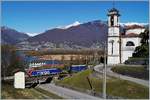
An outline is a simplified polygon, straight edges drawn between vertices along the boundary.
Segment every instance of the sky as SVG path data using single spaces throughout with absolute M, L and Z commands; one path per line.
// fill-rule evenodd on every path
M 2 21 L 1 25 L 9 27 L 17 30 L 18 31 L 28 33 L 33 35 L 41 33 L 45 31 L 46 30 L 51 29 L 57 27 L 64 26 L 73 23 L 77 21 L 81 23 L 97 20 L 107 21 L 107 13 L 109 8 L 110 10 L 113 6 L 113 2 L 111 1 L 3 1 L 1 4 L 1 12 L 2 10 L 1 16 Z M 114 7 L 118 9 L 119 10 L 121 15 L 120 20 L 121 23 L 135 22 L 142 23 L 148 23 L 149 21 L 149 5 L 148 1 L 115 1 Z

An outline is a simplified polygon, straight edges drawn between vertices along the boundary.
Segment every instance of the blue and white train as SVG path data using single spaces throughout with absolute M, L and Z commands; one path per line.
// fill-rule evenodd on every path
M 54 75 L 58 74 L 62 72 L 63 71 L 57 68 L 49 68 L 51 69 L 47 69 L 37 70 L 30 70 L 27 72 L 29 76 L 37 76 L 50 75 Z

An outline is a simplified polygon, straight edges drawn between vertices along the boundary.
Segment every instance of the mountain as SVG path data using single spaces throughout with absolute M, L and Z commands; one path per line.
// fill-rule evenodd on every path
M 67 29 L 71 27 L 80 25 L 81 23 L 77 21 L 76 21 L 73 23 L 62 27 L 58 27 L 58 28 L 63 29 Z
M 29 38 L 30 37 L 26 34 L 21 32 L 19 32 L 13 29 L 9 28 L 5 26 L 2 26 L 1 29 L 1 43 L 4 44 L 9 44 L 13 45 L 20 42 L 25 40 Z
M 40 34 L 33 37 L 30 37 L 28 40 L 28 42 L 50 42 L 58 44 L 58 43 L 62 43 L 66 42 L 70 44 L 70 45 L 75 44 L 84 46 L 88 47 L 92 45 L 93 43 L 106 41 L 108 29 L 107 23 L 104 21 L 97 20 L 93 21 L 81 24 L 82 23 L 76 22 L 74 23 L 65 27 L 61 27 L 48 30 Z
M 25 41 L 18 43 L 17 45 L 20 49 L 29 50 L 41 50 L 45 49 L 45 50 L 49 49 L 58 48 L 73 49 L 90 48 L 102 48 L 105 41 L 107 41 L 108 25 L 106 21 L 96 20 L 94 21 L 87 22 L 85 23 L 81 23 L 77 21 L 72 24 L 70 24 L 68 25 L 46 30 L 46 31 L 35 36 L 29 38 Z M 134 23 L 120 23 L 120 33 L 124 34 L 125 30 L 124 29 L 128 26 L 132 26 L 136 24 Z M 137 24 L 141 25 L 140 23 Z

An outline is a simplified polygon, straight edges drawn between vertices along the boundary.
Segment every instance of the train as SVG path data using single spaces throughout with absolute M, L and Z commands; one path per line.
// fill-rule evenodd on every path
M 51 75 L 55 75 L 59 74 L 63 72 L 61 69 L 57 68 L 49 68 L 47 69 L 38 69 L 40 70 L 33 69 L 29 69 L 27 72 L 28 75 L 31 76 L 40 76 Z M 88 66 L 84 65 L 73 65 L 69 67 L 69 71 L 72 72 L 78 72 L 88 69 Z
M 85 65 L 72 65 L 71 67 L 70 65 L 69 71 L 72 72 L 77 72 L 82 71 L 87 69 L 89 68 Z
M 49 69 L 45 69 L 37 70 L 33 70 L 31 69 L 27 71 L 27 74 L 30 76 L 39 76 L 50 75 L 54 75 L 58 74 L 62 72 L 63 71 L 57 68 L 51 68 Z

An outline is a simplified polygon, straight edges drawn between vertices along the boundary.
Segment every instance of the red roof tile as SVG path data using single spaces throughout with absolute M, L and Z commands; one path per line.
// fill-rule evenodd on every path
M 126 30 L 139 28 L 145 28 L 143 26 L 137 25 L 132 25 L 128 26 L 125 26 L 125 28 Z
M 139 35 L 134 33 L 129 33 L 125 35 L 122 35 L 122 37 L 139 37 Z

